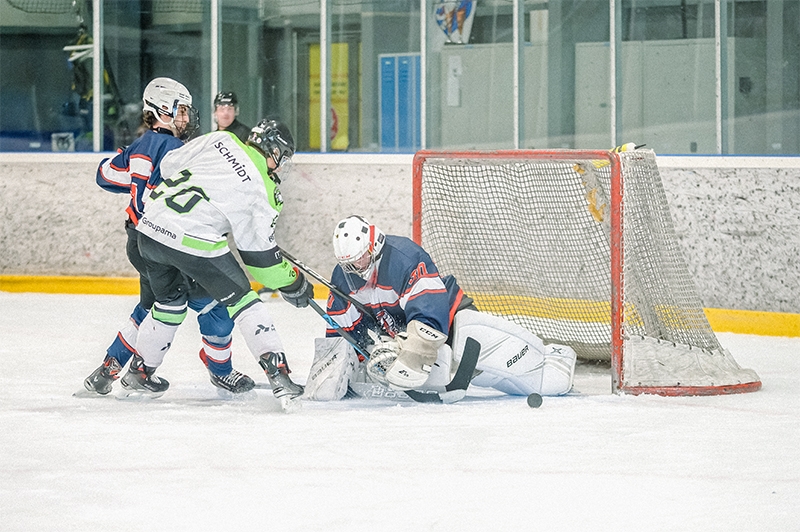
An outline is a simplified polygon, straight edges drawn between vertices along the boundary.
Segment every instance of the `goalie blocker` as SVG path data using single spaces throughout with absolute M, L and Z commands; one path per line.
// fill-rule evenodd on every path
M 526 396 L 532 393 L 551 396 L 567 394 L 572 387 L 576 358 L 576 352 L 569 347 L 551 344 L 546 346 L 542 340 L 524 328 L 501 318 L 465 308 L 455 315 L 450 342 L 439 347 L 435 363 L 431 366 L 430 375 L 417 390 L 442 392 L 454 375 L 463 354 L 467 338 L 471 337 L 481 344 L 481 352 L 471 384 L 495 389 L 508 394 Z M 342 337 L 315 339 L 315 355 L 306 384 L 305 397 L 312 400 L 329 401 L 342 399 L 352 382 L 371 382 L 389 387 L 382 377 L 383 369 L 391 366 L 400 348 L 395 341 L 379 344 L 380 354 L 373 348 L 373 356 L 368 362 L 360 363 L 353 347 Z

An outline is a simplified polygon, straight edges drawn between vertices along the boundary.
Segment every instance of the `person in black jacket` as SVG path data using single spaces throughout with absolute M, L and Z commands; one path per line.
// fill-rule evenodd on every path
M 239 110 L 238 101 L 236 94 L 230 91 L 224 91 L 217 94 L 214 100 L 214 120 L 217 125 L 217 131 L 229 131 L 235 134 L 243 143 L 246 142 L 252 128 L 243 124 L 237 118 Z

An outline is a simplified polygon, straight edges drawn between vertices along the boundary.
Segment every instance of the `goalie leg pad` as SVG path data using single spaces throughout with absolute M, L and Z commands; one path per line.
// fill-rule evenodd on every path
M 456 353 L 455 357 L 459 359 L 467 336 L 471 336 L 481 343 L 482 351 L 476 369 L 483 372 L 472 380 L 473 385 L 490 387 L 512 395 L 527 395 L 534 392 L 543 395 L 564 395 L 572 389 L 576 359 L 576 352 L 571 347 L 554 344 L 545 346 L 540 339 L 522 327 L 498 317 L 469 310 L 457 312 L 454 324 Z
M 446 344 L 440 347 L 437 353 L 437 358 L 435 362 L 431 367 L 429 376 L 425 383 L 419 388 L 422 390 L 443 391 L 452 378 L 451 368 L 452 364 L 452 349 Z
M 540 395 L 563 395 L 567 393 L 572 389 L 575 367 L 577 356 L 575 351 L 570 347 L 556 344 L 546 345 L 544 357 L 544 363 Z
M 315 338 L 315 353 L 314 358 L 305 387 L 304 396 L 309 399 L 320 401 L 330 401 L 342 399 L 346 394 L 349 383 L 354 377 L 358 363 L 358 358 L 353 347 L 343 337 Z
M 463 352 L 467 337 L 472 337 L 481 344 L 481 354 L 475 369 L 482 372 L 473 378 L 472 384 L 484 387 L 490 387 L 512 395 L 528 395 L 532 393 L 541 393 L 545 347 L 542 340 L 523 327 L 495 316 L 471 310 L 462 310 L 456 314 L 454 325 L 454 358 L 459 361 Z

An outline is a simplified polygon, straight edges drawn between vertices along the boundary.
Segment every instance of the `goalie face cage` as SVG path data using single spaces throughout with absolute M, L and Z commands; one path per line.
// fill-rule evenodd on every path
M 452 274 L 480 310 L 502 316 L 526 328 L 549 343 L 570 344 L 583 359 L 610 360 L 613 392 L 671 395 L 709 395 L 755 391 L 762 385 L 754 371 L 739 367 L 731 355 L 721 347 L 706 318 L 678 243 L 653 151 L 643 150 L 618 154 L 605 151 L 575 150 L 515 150 L 483 152 L 418 152 L 414 159 L 413 238 L 430 253 L 443 275 Z

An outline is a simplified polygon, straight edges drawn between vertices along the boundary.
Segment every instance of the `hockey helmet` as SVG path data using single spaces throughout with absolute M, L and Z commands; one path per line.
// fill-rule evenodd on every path
M 386 235 L 362 216 L 354 215 L 340 221 L 336 226 L 333 236 L 333 248 L 337 260 L 345 272 L 357 274 L 367 281 L 371 276 L 375 266 L 382 253 Z
M 153 113 L 159 121 L 175 127 L 178 137 L 182 139 L 188 138 L 199 127 L 198 113 L 192 105 L 192 96 L 184 85 L 170 78 L 160 77 L 150 81 L 143 92 L 143 111 Z M 174 121 L 181 111 L 182 106 L 187 114 L 187 124 L 181 128 L 176 127 Z M 168 116 L 168 121 L 162 118 Z
M 281 122 L 271 119 L 262 119 L 252 130 L 247 140 L 250 144 L 256 147 L 262 151 L 265 157 L 270 157 L 276 165 L 275 172 L 288 162 L 295 153 L 295 145 L 294 140 L 288 127 Z
M 223 106 L 232 106 L 238 109 L 238 101 L 237 97 L 235 93 L 231 91 L 224 91 L 217 94 L 214 100 L 214 107 Z

